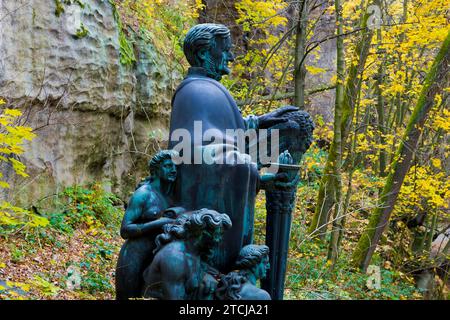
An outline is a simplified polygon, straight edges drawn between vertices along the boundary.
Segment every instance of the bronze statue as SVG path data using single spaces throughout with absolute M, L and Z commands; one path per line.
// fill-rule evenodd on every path
M 157 153 L 149 162 L 150 177 L 143 183 L 139 184 L 138 188 L 131 197 L 123 219 L 120 234 L 126 240 L 120 251 L 116 271 L 116 298 L 121 300 L 123 299 L 136 298 L 141 296 L 143 282 L 142 277 L 142 273 L 152 260 L 155 246 L 154 242 L 157 235 L 162 231 L 162 228 L 165 224 L 176 221 L 171 216 L 178 208 L 167 210 L 172 204 L 172 198 L 173 187 L 177 174 L 176 167 L 172 160 L 175 151 L 171 150 L 164 150 Z
M 215 291 L 217 282 L 211 273 L 217 273 L 208 265 L 211 261 L 213 250 L 222 239 L 223 233 L 231 227 L 231 222 L 228 215 L 219 213 L 213 210 L 201 209 L 190 214 L 186 214 L 178 218 L 175 223 L 166 225 L 163 233 L 156 238 L 155 256 L 153 261 L 144 273 L 145 285 L 143 295 L 147 297 L 152 297 L 167 300 L 208 300 L 212 298 Z
M 225 273 L 230 271 L 241 248 L 252 243 L 255 199 L 260 183 L 260 177 L 255 159 L 249 159 L 249 155 L 243 150 L 236 147 L 236 137 L 229 134 L 230 130 L 263 129 L 285 121 L 281 116 L 286 113 L 297 111 L 296 107 L 289 106 L 259 117 L 243 118 L 233 98 L 226 88 L 219 82 L 222 76 L 231 72 L 227 64 L 235 59 L 231 51 L 231 39 L 229 29 L 223 25 L 213 24 L 199 24 L 190 29 L 184 41 L 184 52 L 188 61 L 191 65 L 187 76 L 178 87 L 172 100 L 169 148 L 173 148 L 183 154 L 184 162 L 179 165 L 179 178 L 176 183 L 175 194 L 178 205 L 194 210 L 204 207 L 227 213 L 233 223 L 233 228 L 224 235 L 224 240 L 216 250 L 213 266 Z M 191 138 L 189 148 L 177 149 L 183 141 L 179 137 L 182 132 L 187 132 Z M 213 154 L 214 164 L 195 161 L 203 156 L 207 152 Z M 214 141 L 207 141 L 200 138 L 212 132 L 216 135 Z M 274 174 L 273 179 L 284 178 Z M 190 153 L 192 157 L 186 157 L 185 153 Z
M 227 63 L 234 61 L 229 28 L 216 24 L 199 24 L 190 29 L 184 41 L 184 53 L 191 66 L 186 77 L 177 88 L 172 100 L 169 147 L 173 152 L 152 174 L 135 192 L 125 215 L 121 234 L 127 240 L 120 253 L 117 271 L 116 290 L 118 299 L 141 296 L 164 299 L 282 299 L 291 221 L 297 186 L 300 179 L 298 164 L 311 143 L 314 125 L 309 114 L 293 106 L 285 106 L 265 115 L 243 118 L 233 97 L 220 82 L 222 76 L 231 73 Z M 255 203 L 256 196 L 260 189 L 266 190 L 267 225 L 265 246 L 252 245 Z M 260 150 L 266 144 L 271 155 L 251 154 L 252 146 Z M 251 134 L 250 143 L 244 146 L 240 145 L 240 132 Z M 260 168 L 274 166 L 278 171 L 260 175 Z M 262 279 L 263 289 L 256 288 L 256 279 Z M 236 261 L 240 271 L 232 271 Z M 191 212 L 177 216 L 183 210 Z M 182 208 L 169 210 L 171 206 Z M 169 211 L 176 213 L 167 217 Z

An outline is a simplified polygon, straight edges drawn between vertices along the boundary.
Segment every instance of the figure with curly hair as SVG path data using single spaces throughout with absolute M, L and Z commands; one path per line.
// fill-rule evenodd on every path
M 269 248 L 264 245 L 247 245 L 241 249 L 237 260 L 235 266 L 240 271 L 233 271 L 221 277 L 218 284 L 215 294 L 217 299 L 222 300 L 270 300 L 271 298 L 267 291 L 261 289 L 256 286 L 257 279 L 264 279 L 270 266 L 269 263 Z
M 175 221 L 166 214 L 175 210 L 166 210 L 172 205 L 171 200 L 173 185 L 177 176 L 177 169 L 172 159 L 177 153 L 172 150 L 162 150 L 155 155 L 149 162 L 150 177 L 139 185 L 130 200 L 123 219 L 120 232 L 122 237 L 126 240 L 120 251 L 116 271 L 116 299 L 121 300 L 132 298 L 140 297 L 143 285 L 142 274 L 145 268 L 153 259 L 153 251 L 155 247 L 155 237 L 162 231 L 162 227 L 166 224 Z
M 215 248 L 222 239 L 224 231 L 230 229 L 232 225 L 229 215 L 206 209 L 203 209 L 181 215 L 175 222 L 164 226 L 164 232 L 156 237 L 155 259 L 144 272 L 144 297 L 150 297 L 168 300 L 205 300 L 212 299 L 216 288 L 218 271 L 209 266 Z

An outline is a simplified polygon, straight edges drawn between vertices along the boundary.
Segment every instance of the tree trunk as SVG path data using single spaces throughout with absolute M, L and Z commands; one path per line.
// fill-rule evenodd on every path
M 367 28 L 367 21 L 369 16 L 364 9 L 364 14 L 361 20 L 361 32 L 355 49 L 353 61 L 358 61 L 350 65 L 347 80 L 344 91 L 344 95 L 342 105 L 342 117 L 340 123 L 340 136 L 343 145 L 348 135 L 349 129 L 361 84 L 362 75 L 370 47 L 373 32 Z M 312 236 L 324 239 L 326 232 L 330 212 L 335 203 L 334 199 L 337 182 L 334 173 L 336 170 L 335 165 L 342 165 L 336 161 L 338 153 L 337 146 L 334 139 L 329 150 L 330 150 L 319 190 L 318 198 L 314 215 L 308 231 Z M 335 136 L 337 128 L 335 124 Z M 339 150 L 339 154 L 343 151 Z
M 295 55 L 294 84 L 294 104 L 301 109 L 304 109 L 305 91 L 305 79 L 306 75 L 305 58 L 306 34 L 307 25 L 308 19 L 308 0 L 300 0 L 298 3 L 298 7 L 299 21 L 297 22 L 296 35 Z
M 370 218 L 369 224 L 359 240 L 356 248 L 353 254 L 351 263 L 355 267 L 360 267 L 364 272 L 370 262 L 375 249 L 388 222 L 398 196 L 398 194 L 404 179 L 410 167 L 413 154 L 417 148 L 417 144 L 429 112 L 433 105 L 435 96 L 442 91 L 448 84 L 450 56 L 449 48 L 450 44 L 450 32 L 449 32 L 425 79 L 424 85 L 416 105 L 410 119 L 404 136 L 398 148 L 392 164 L 392 169 L 387 177 L 386 183 L 381 194 L 379 204 L 373 213 Z
M 381 86 L 384 81 L 385 71 L 385 67 L 384 69 L 386 59 L 384 53 L 382 56 L 382 60 L 378 69 L 378 73 L 376 81 L 377 109 L 378 123 L 379 141 L 380 145 L 385 145 L 385 140 L 384 136 L 386 132 L 385 127 L 385 102 L 383 97 L 382 92 Z M 379 173 L 380 177 L 384 177 L 386 169 L 386 153 L 385 149 L 380 148 L 379 153 Z M 382 35 L 381 28 L 377 28 L 377 36 L 378 48 L 382 47 Z M 381 9 L 382 2 L 379 0 L 375 2 Z
M 332 261 L 332 267 L 338 256 L 338 243 L 340 231 L 343 228 L 341 224 L 342 220 L 341 214 L 342 210 L 340 210 L 342 185 L 341 179 L 342 149 L 341 131 L 342 111 L 344 99 L 345 64 L 344 49 L 343 36 L 342 38 L 343 30 L 342 7 L 340 0 L 335 0 L 336 21 L 337 35 L 336 41 L 337 53 L 337 78 L 335 103 L 334 126 L 335 130 L 334 131 L 333 143 L 335 146 L 335 164 L 333 167 L 334 200 L 335 205 L 333 226 L 331 235 L 331 239 L 328 252 L 328 259 Z

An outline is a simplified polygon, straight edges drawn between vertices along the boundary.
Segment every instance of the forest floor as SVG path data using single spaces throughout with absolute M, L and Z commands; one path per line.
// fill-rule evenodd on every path
M 115 268 L 119 250 L 123 242 L 119 234 L 121 220 L 124 211 L 119 199 L 111 194 L 104 192 L 99 185 L 94 185 L 89 188 L 84 188 L 77 186 L 65 189 L 63 193 L 51 201 L 50 206 L 44 206 L 39 209 L 49 222 L 48 226 L 19 230 L 11 233 L 0 232 L 0 299 L 115 299 L 114 280 Z
M 49 299 L 114 299 L 114 275 L 118 252 L 123 241 L 118 234 L 114 235 L 93 235 L 85 229 L 76 230 L 72 235 L 57 234 L 53 241 L 32 240 L 20 236 L 16 237 L 0 238 L 0 279 L 4 280 L 3 287 L 18 288 L 23 290 L 6 290 L 2 292 L 0 286 L 0 298 Z M 71 277 L 75 279 L 73 289 L 69 283 L 71 269 L 79 270 L 80 276 L 78 287 L 76 276 Z

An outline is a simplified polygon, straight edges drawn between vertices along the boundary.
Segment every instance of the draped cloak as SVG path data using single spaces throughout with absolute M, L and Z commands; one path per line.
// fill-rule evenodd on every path
M 227 272 L 232 270 L 238 254 L 242 247 L 252 242 L 256 191 L 258 180 L 258 172 L 255 163 L 231 162 L 223 162 L 227 164 L 182 164 L 178 166 L 178 175 L 175 188 L 175 197 L 178 204 L 189 210 L 197 210 L 203 208 L 212 209 L 229 215 L 232 222 L 232 228 L 224 233 L 223 239 L 214 253 L 210 263 L 222 272 Z M 172 100 L 172 107 L 170 124 L 170 138 L 175 129 L 186 129 L 191 135 L 191 147 L 203 149 L 208 145 L 214 145 L 217 150 L 224 150 L 223 145 L 228 145 L 235 143 L 235 138 L 226 133 L 226 129 L 246 129 L 245 121 L 242 116 L 235 101 L 226 88 L 216 80 L 206 77 L 202 68 L 190 68 L 188 75 L 182 82 L 177 89 Z M 201 134 L 210 129 L 214 129 L 222 135 L 223 142 L 211 141 L 205 141 L 200 137 L 194 138 L 194 121 L 201 121 Z M 221 154 L 217 152 L 216 156 L 228 157 L 232 155 L 236 157 L 245 156 L 235 148 L 232 150 L 228 149 Z M 172 141 L 169 137 L 169 150 L 181 141 Z

